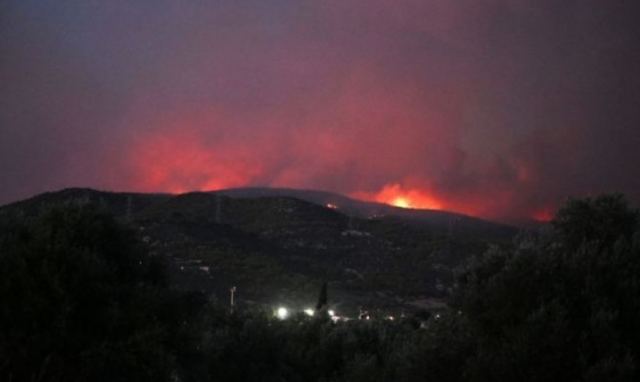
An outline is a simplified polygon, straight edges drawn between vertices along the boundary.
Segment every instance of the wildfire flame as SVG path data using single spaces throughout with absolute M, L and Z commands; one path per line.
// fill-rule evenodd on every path
M 388 204 L 390 204 L 397 207 L 404 208 L 412 208 L 412 205 L 409 200 L 408 200 L 404 197 L 398 197 L 394 199 Z
M 377 193 L 370 194 L 360 193 L 353 196 L 363 199 L 391 205 L 399 208 L 420 209 L 443 209 L 443 204 L 425 191 L 417 189 L 408 189 L 404 188 L 399 184 L 395 183 L 386 185 Z

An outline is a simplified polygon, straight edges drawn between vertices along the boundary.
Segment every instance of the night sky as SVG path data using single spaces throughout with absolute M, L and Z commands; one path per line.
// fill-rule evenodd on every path
M 402 196 L 408 206 L 446 209 L 503 221 L 531 218 L 544 219 L 567 197 L 618 191 L 640 203 L 640 1 L 636 0 L 315 0 L 228 1 L 110 0 L 46 1 L 0 0 L 0 204 L 43 192 L 77 185 L 118 191 L 179 192 L 246 186 L 273 186 L 329 190 L 360 198 L 390 202 Z

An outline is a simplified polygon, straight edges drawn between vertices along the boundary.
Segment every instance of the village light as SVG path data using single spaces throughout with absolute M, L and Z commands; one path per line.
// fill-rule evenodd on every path
M 289 314 L 288 309 L 284 307 L 279 307 L 276 312 L 276 316 L 281 320 L 283 320 L 287 318 Z
M 304 313 L 309 316 L 311 317 L 314 316 L 315 312 L 313 309 L 309 308 L 305 309 L 304 308 Z
M 335 311 L 333 310 L 328 310 L 329 317 L 330 316 L 332 317 L 335 316 Z

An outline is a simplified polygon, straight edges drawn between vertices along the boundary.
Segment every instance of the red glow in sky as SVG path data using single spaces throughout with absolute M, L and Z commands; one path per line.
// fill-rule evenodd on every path
M 346 165 L 352 158 L 353 146 L 352 135 L 330 135 L 302 134 L 287 140 L 278 135 L 271 135 L 266 137 L 254 136 L 249 143 L 244 137 L 206 135 L 198 126 L 214 123 L 210 116 L 195 114 L 190 116 L 163 122 L 164 127 L 139 136 L 133 142 L 126 158 L 129 168 L 131 188 L 138 191 L 179 193 L 193 191 L 208 191 L 236 187 L 257 186 L 288 187 L 327 190 L 342 193 L 358 199 L 388 204 L 401 208 L 443 210 L 492 219 L 506 215 L 514 197 L 513 192 L 507 187 L 501 188 L 499 183 L 492 183 L 494 197 L 488 199 L 482 194 L 447 192 L 429 185 L 426 180 L 417 178 L 384 181 L 385 174 L 392 176 L 403 169 L 401 165 L 388 164 L 374 156 L 360 168 Z M 368 171 L 369 175 L 383 180 L 382 186 L 378 187 L 354 182 L 351 176 L 352 171 Z M 546 206 L 529 210 L 525 214 L 535 220 L 549 221 L 553 214 L 553 208 Z M 340 180 L 334 188 L 322 186 L 336 180 Z M 361 158 L 368 152 L 359 147 Z M 265 143 L 251 145 L 254 141 Z M 375 148 L 374 153 L 383 151 Z
M 3 88 L 0 103 L 0 204 L 50 190 L 79 186 L 121 191 L 178 192 L 250 186 L 268 186 L 325 190 L 408 208 L 442 209 L 499 221 L 546 220 L 565 197 L 604 192 L 621 192 L 640 202 L 640 178 L 637 174 L 640 111 L 637 106 L 637 79 L 638 2 L 566 1 L 523 2 L 510 0 L 464 1 L 371 0 L 247 2 L 222 0 L 213 2 L 84 2 L 77 6 L 52 6 L 46 2 L 15 1 L 7 8 L 0 71 Z
M 264 186 L 322 189 L 346 194 L 358 199 L 383 203 L 402 208 L 444 210 L 475 216 L 489 218 L 499 217 L 508 207 L 513 194 L 508 188 L 493 191 L 496 197 L 488 199 L 476 194 L 447 193 L 430 186 L 425 180 L 415 179 L 386 182 L 379 188 L 354 183 L 350 175 L 354 168 L 345 165 L 345 161 L 350 161 L 353 150 L 351 135 L 345 140 L 341 134 L 327 135 L 299 135 L 291 139 L 283 140 L 281 136 L 252 137 L 251 142 L 268 142 L 264 144 L 251 145 L 242 137 L 225 136 L 211 137 L 197 127 L 212 123 L 212 117 L 195 113 L 189 117 L 176 118 L 172 121 L 164 121 L 164 127 L 136 137 L 125 160 L 129 163 L 130 181 L 136 191 L 179 193 L 193 191 L 208 191 L 235 187 Z M 382 179 L 384 174 L 393 175 L 403 167 L 386 163 L 373 156 L 371 161 L 362 164 L 375 166 L 371 168 L 363 167 L 359 171 L 369 171 L 375 177 Z M 547 221 L 551 218 L 553 209 L 546 207 L 533 210 L 528 216 L 536 220 Z M 334 188 L 327 188 L 322 185 L 337 179 L 342 181 Z M 368 152 L 360 148 L 362 155 Z M 329 168 L 325 173 L 317 171 Z
M 131 154 L 131 162 L 133 163 L 135 188 L 142 191 L 180 193 L 192 191 L 205 191 L 244 186 L 251 183 L 252 178 L 260 172 L 260 166 L 248 152 L 243 152 L 242 148 L 223 147 L 218 150 L 214 150 L 204 145 L 199 136 L 185 129 L 177 130 L 157 135 L 152 135 L 140 140 L 133 146 Z

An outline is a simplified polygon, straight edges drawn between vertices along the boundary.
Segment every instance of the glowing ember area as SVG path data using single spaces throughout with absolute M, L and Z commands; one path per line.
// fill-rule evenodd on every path
M 405 189 L 399 184 L 388 184 L 381 191 L 373 195 L 362 193 L 354 194 L 354 196 L 367 200 L 375 201 L 381 203 L 392 205 L 400 208 L 421 209 L 443 209 L 443 204 L 424 191 L 416 189 Z

